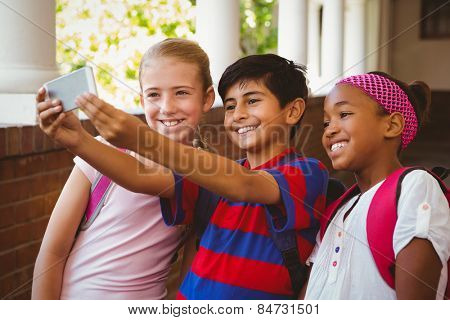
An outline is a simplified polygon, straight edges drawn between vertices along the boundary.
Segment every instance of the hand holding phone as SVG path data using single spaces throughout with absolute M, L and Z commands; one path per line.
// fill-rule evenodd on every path
M 91 67 L 84 67 L 45 83 L 44 86 L 50 99 L 58 99 L 62 102 L 63 110 L 65 112 L 78 108 L 75 103 L 75 98 L 85 92 L 89 92 L 97 95 L 97 92 L 93 72 Z
M 61 102 L 58 98 L 50 100 L 46 91 L 42 86 L 37 93 L 36 98 L 36 109 L 40 127 L 45 134 L 60 145 L 65 147 L 74 153 L 76 153 L 75 149 L 80 146 L 83 141 L 85 136 L 89 136 L 82 126 L 80 121 L 75 113 L 71 112 L 62 112 L 64 111 L 62 107 Z

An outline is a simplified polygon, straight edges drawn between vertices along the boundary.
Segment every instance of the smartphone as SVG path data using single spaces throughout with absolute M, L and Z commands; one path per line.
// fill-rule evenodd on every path
M 89 92 L 97 95 L 95 80 L 92 68 L 90 67 L 84 67 L 70 73 L 59 77 L 44 84 L 44 87 L 50 99 L 59 99 L 62 103 L 63 111 L 66 112 L 77 108 L 75 101 L 76 97 L 85 92 Z

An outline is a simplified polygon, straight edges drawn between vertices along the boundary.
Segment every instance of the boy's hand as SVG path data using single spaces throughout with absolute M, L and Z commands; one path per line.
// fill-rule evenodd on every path
M 76 103 L 89 118 L 100 134 L 108 141 L 117 147 L 121 147 L 136 151 L 138 143 L 138 131 L 142 126 L 147 127 L 143 122 L 136 117 L 118 109 L 109 104 L 90 93 L 85 93 L 76 98 Z
M 39 125 L 46 135 L 60 144 L 72 151 L 79 147 L 83 139 L 83 134 L 86 133 L 81 124 L 77 116 L 72 112 L 64 113 L 61 103 L 58 99 L 52 100 L 45 100 L 46 92 L 44 88 L 40 88 L 36 97 L 37 109 L 39 120 Z

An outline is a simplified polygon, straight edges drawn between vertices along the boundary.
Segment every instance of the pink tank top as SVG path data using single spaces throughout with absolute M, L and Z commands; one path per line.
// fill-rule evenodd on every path
M 104 205 L 98 216 L 87 230 L 80 232 L 75 242 L 65 267 L 61 295 L 61 299 L 163 299 L 166 294 L 166 282 L 170 267 L 170 262 L 180 241 L 181 229 L 167 226 L 163 221 L 158 197 L 134 193 L 113 183 L 106 196 Z M 92 183 L 98 172 L 77 156 L 74 161 Z

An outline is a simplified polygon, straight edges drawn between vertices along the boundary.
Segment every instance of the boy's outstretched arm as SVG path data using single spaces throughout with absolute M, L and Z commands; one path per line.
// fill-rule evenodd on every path
M 171 171 L 155 163 L 145 165 L 133 157 L 101 142 L 92 137 L 82 126 L 76 115 L 71 112 L 65 113 L 62 112 L 61 102 L 57 100 L 45 100 L 45 89 L 40 89 L 36 97 L 37 107 L 41 129 L 51 138 L 65 147 L 73 153 L 79 156 L 100 172 L 108 177 L 118 184 L 131 191 L 141 193 L 166 197 L 171 197 L 174 192 L 174 179 Z
M 154 161 L 188 178 L 195 183 L 232 201 L 239 201 L 269 204 L 276 204 L 281 200 L 279 187 L 272 175 L 262 170 L 254 171 L 247 169 L 234 161 L 212 153 L 181 144 L 169 139 L 146 126 L 137 118 L 117 109 L 91 94 L 85 94 L 77 98 L 77 103 L 88 116 L 104 138 L 115 145 L 133 150 L 145 157 Z
M 436 299 L 437 290 L 441 272 L 442 264 L 439 257 L 430 241 L 426 239 L 414 238 L 408 245 L 399 252 L 396 259 L 395 278 L 395 284 L 397 299 Z

